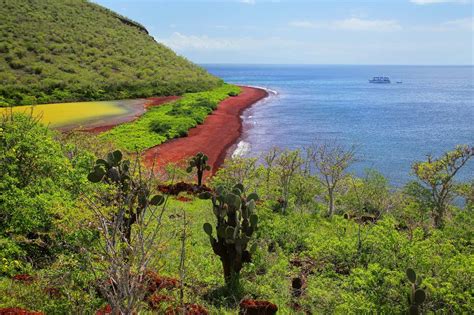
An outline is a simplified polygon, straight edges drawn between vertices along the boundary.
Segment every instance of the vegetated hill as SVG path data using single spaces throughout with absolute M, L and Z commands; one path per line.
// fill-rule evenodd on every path
M 219 85 L 223 82 L 154 40 L 143 26 L 96 4 L 83 0 L 0 0 L 0 106 L 83 100 L 100 100 L 145 97 L 156 95 L 172 95 L 207 90 Z

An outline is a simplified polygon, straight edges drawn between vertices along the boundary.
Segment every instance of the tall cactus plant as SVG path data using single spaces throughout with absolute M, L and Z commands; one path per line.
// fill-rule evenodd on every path
M 215 254 L 219 256 L 223 266 L 224 278 L 227 285 L 238 284 L 240 272 L 244 263 L 251 262 L 251 253 L 255 251 L 256 243 L 248 250 L 251 238 L 257 227 L 258 217 L 255 212 L 256 202 L 258 199 L 258 195 L 253 193 L 246 196 L 243 185 L 237 183 L 230 192 L 222 187 L 218 187 L 214 193 L 206 192 L 200 195 L 200 199 L 211 199 L 213 207 L 213 211 L 217 221 L 215 235 L 211 223 L 205 223 L 203 226 L 205 233 L 209 236 L 211 245 Z
M 209 171 L 211 170 L 211 166 L 207 164 L 208 158 L 208 156 L 201 152 L 200 152 L 190 159 L 189 164 L 189 165 L 186 170 L 188 173 L 192 173 L 193 168 L 196 168 L 197 172 L 198 186 L 201 186 L 203 177 L 204 171 Z
M 408 312 L 411 315 L 416 315 L 420 314 L 420 307 L 426 299 L 426 294 L 423 289 L 419 287 L 422 282 L 422 276 L 417 276 L 414 270 L 409 267 L 406 271 L 407 277 L 411 284 L 411 289 L 408 295 L 408 301 L 409 305 Z

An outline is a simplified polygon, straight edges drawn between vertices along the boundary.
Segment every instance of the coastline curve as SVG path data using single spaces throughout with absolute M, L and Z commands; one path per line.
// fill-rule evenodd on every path
M 238 96 L 233 97 L 229 97 L 219 103 L 218 108 L 211 114 L 206 119 L 203 124 L 189 130 L 188 136 L 171 140 L 159 145 L 146 150 L 143 155 L 144 164 L 148 167 L 154 167 L 155 172 L 170 163 L 182 163 L 189 157 L 194 155 L 198 152 L 202 152 L 208 155 L 213 174 L 222 164 L 227 155 L 230 148 L 235 145 L 242 135 L 242 115 L 245 110 L 269 96 L 267 89 L 247 86 L 240 86 L 242 90 Z

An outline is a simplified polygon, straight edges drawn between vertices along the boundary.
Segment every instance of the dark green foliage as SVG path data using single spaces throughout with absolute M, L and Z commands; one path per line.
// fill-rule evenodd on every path
M 247 248 L 253 234 L 257 227 L 258 221 L 258 217 L 255 213 L 256 202 L 258 198 L 257 194 L 253 193 L 247 196 L 244 193 L 244 188 L 241 184 L 237 184 L 231 191 L 227 191 L 222 187 L 218 187 L 214 194 L 208 192 L 201 194 L 200 199 L 212 199 L 213 211 L 217 220 L 216 231 L 216 237 L 214 237 L 211 223 L 205 223 L 203 226 L 205 233 L 208 234 L 214 253 L 220 257 L 223 267 L 225 281 L 229 285 L 238 283 L 240 272 L 244 263 L 251 262 L 251 252 L 255 251 L 255 243 L 249 251 Z
M 426 294 L 424 290 L 418 286 L 420 286 L 422 282 L 422 276 L 417 276 L 414 270 L 409 267 L 406 271 L 407 278 L 411 284 L 411 291 L 408 297 L 408 301 L 409 305 L 408 312 L 409 314 L 413 314 L 415 315 L 420 314 L 420 309 L 421 305 L 425 302 L 426 298 Z
M 236 92 L 229 92 L 228 95 L 232 97 L 238 96 L 240 94 Z
M 207 164 L 208 158 L 208 156 L 201 152 L 200 152 L 190 159 L 189 164 L 189 165 L 186 170 L 189 173 L 191 173 L 195 167 L 197 172 L 198 186 L 201 186 L 203 177 L 204 171 L 209 171 L 211 170 L 211 166 Z
M 132 229 L 132 225 L 136 223 L 142 213 L 149 205 L 156 206 L 163 204 L 164 200 L 163 196 L 159 195 L 155 195 L 149 198 L 150 190 L 147 184 L 142 181 L 133 179 L 133 174 L 134 170 L 131 169 L 131 165 L 129 160 L 122 160 L 123 155 L 120 150 L 116 150 L 107 154 L 106 158 L 97 160 L 92 170 L 87 177 L 90 182 L 97 183 L 102 182 L 113 186 L 117 188 L 117 194 L 114 195 L 112 200 L 105 202 L 114 204 L 120 209 L 114 214 L 118 223 L 121 222 L 120 230 L 129 243 Z
M 155 120 L 150 123 L 150 129 L 154 132 L 160 134 L 168 134 L 168 133 L 172 127 L 170 122 L 158 120 Z
M 181 57 L 149 36 L 143 26 L 96 4 L 83 0 L 50 0 L 38 1 L 16 0 L 1 1 L 0 13 L 0 106 L 71 101 L 123 99 L 161 95 L 180 95 L 184 93 L 208 90 L 222 84 L 221 80 L 209 74 L 203 69 Z

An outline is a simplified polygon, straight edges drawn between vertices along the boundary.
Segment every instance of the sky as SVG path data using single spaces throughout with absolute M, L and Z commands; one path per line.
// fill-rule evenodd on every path
M 341 0 L 286 0 L 186 0 L 93 0 L 144 25 L 155 39 L 196 63 L 289 64 L 364 64 L 473 65 L 473 37 L 474 31 L 473 0 Z

